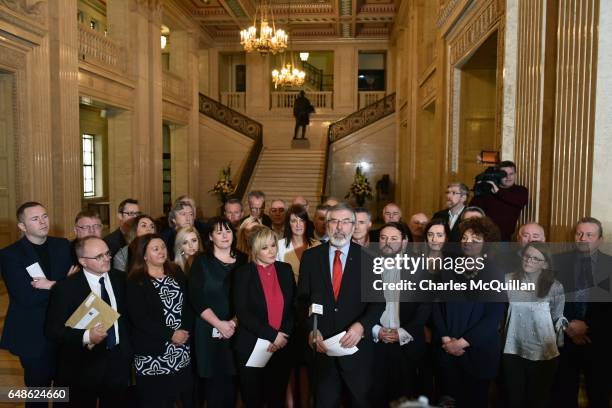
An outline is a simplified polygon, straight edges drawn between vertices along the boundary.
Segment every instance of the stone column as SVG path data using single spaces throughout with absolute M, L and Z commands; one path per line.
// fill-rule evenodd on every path
M 54 201 L 53 220 L 56 226 L 56 233 L 67 236 L 73 224 L 74 216 L 81 210 L 82 186 L 81 149 L 79 130 L 78 54 L 78 36 L 76 16 L 77 10 L 77 0 L 56 0 L 49 3 L 50 33 L 50 70 L 51 110 L 52 130 L 51 135 L 53 158 L 52 157 L 53 191 Z

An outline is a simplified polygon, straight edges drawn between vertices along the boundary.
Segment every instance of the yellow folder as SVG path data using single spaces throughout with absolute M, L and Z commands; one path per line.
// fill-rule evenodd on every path
M 93 292 L 91 292 L 66 322 L 65 326 L 77 329 L 89 329 L 99 323 L 100 323 L 104 330 L 108 330 L 118 319 L 120 314 Z

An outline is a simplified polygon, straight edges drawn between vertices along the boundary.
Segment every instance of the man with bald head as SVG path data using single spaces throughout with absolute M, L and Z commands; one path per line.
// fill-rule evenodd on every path
M 96 407 L 99 399 L 99 406 L 124 406 L 132 358 L 132 351 L 128 336 L 125 290 L 126 274 L 111 269 L 111 253 L 105 241 L 97 237 L 91 236 L 77 240 L 75 248 L 82 269 L 56 285 L 51 292 L 45 325 L 45 334 L 58 345 L 58 370 L 55 384 L 59 386 L 70 387 L 70 406 L 79 407 Z M 119 314 L 119 319 L 107 329 L 97 325 L 89 329 L 79 329 L 66 326 L 65 322 L 92 292 L 98 296 Z
M 302 196 L 296 196 L 293 201 L 292 204 L 295 205 L 301 205 L 308 213 L 309 207 L 309 203 L 307 199 L 306 199 Z
M 412 215 L 408 225 L 410 233 L 412 237 L 412 242 L 424 242 L 424 230 L 426 226 L 429 221 L 428 217 L 423 213 L 417 213 Z
M 382 212 L 383 220 L 384 224 L 393 222 L 400 223 L 404 226 L 406 231 L 410 231 L 409 227 L 403 222 L 402 217 L 402 212 L 399 206 L 395 203 L 391 202 L 384 206 Z M 370 242 L 378 242 L 380 234 L 380 229 L 375 230 L 370 230 Z M 410 233 L 409 235 L 409 241 L 413 241 Z
M 522 225 L 519 229 L 517 235 L 516 240 L 520 245 L 523 249 L 529 242 L 546 242 L 545 232 L 543 228 L 540 224 L 534 222 L 530 222 Z

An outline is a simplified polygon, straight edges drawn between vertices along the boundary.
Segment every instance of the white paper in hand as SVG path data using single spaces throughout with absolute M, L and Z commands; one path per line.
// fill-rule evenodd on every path
M 258 339 L 246 365 L 248 367 L 253 367 L 260 368 L 265 367 L 271 357 L 273 353 L 266 351 L 271 343 L 267 340 L 259 338 Z
M 38 262 L 35 263 L 27 267 L 26 268 L 26 269 L 28 273 L 33 279 L 46 278 L 46 276 L 43 271 Z
M 323 342 L 327 350 L 326 354 L 329 356 L 336 357 L 351 355 L 357 352 L 359 350 L 356 346 L 349 348 L 345 348 L 340 345 L 340 339 L 346 334 L 346 330 L 336 335 L 327 339 Z

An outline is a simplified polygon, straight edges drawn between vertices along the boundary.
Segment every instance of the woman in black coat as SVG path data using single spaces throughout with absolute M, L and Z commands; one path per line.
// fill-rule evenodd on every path
M 238 323 L 234 343 L 239 373 L 241 396 L 247 408 L 268 406 L 268 408 L 285 406 L 285 397 L 292 360 L 287 344 L 293 329 L 294 319 L 294 303 L 295 283 L 290 265 L 285 263 L 276 261 L 277 239 L 273 231 L 266 227 L 257 230 L 251 238 L 251 261 L 235 272 L 234 305 Z M 273 355 L 264 367 L 260 368 L 246 366 L 258 339 L 269 341 L 267 349 Z
M 127 288 L 127 312 L 131 327 L 139 401 L 142 407 L 173 407 L 176 400 L 181 400 L 183 407 L 193 407 L 193 382 L 189 341 L 193 323 L 193 313 L 187 301 L 185 276 L 179 268 L 169 262 L 167 249 L 164 242 L 158 234 L 148 234 L 138 238 L 135 247 L 133 263 L 128 275 Z
M 190 301 L 197 315 L 194 338 L 195 343 L 195 355 L 199 377 L 203 379 L 204 398 L 208 408 L 217 408 L 234 407 L 236 400 L 236 370 L 233 353 L 230 344 L 235 333 L 236 323 L 231 297 L 233 278 L 236 269 L 245 264 L 247 260 L 245 255 L 236 250 L 236 240 L 230 221 L 224 218 L 217 217 L 210 220 L 208 226 L 209 234 L 205 243 L 205 253 L 199 254 L 192 263 L 189 275 L 189 287 Z

